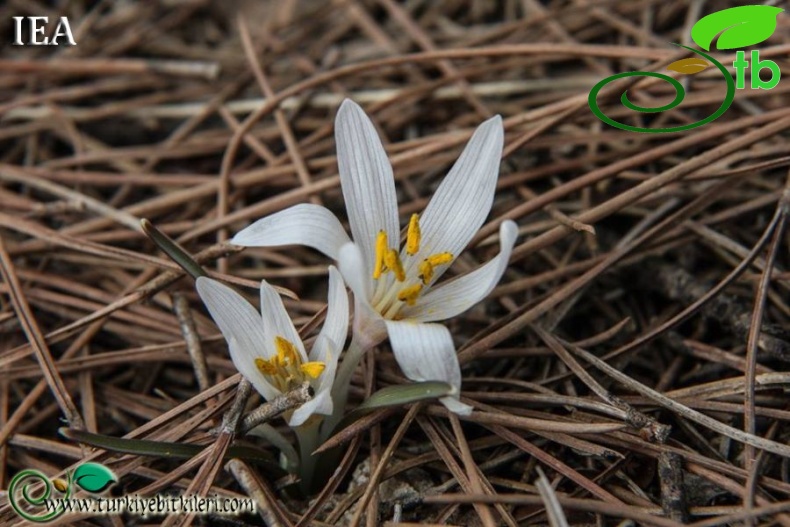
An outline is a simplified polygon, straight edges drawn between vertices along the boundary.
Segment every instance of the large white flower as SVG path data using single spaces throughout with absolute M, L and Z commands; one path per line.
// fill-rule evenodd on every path
M 232 360 L 237 369 L 267 401 L 308 381 L 314 391 L 314 397 L 293 412 L 288 419 L 291 427 L 301 426 L 313 413 L 329 415 L 334 411 L 331 395 L 339 356 L 345 344 L 349 312 L 348 297 L 339 271 L 330 265 L 329 276 L 328 308 L 325 322 L 308 356 L 304 345 L 284 307 L 280 297 L 274 288 L 265 281 L 260 282 L 260 313 L 239 293 L 215 280 L 205 277 L 197 278 L 197 291 L 227 341 Z
M 457 401 L 461 383 L 460 369 L 451 335 L 444 326 L 430 323 L 460 314 L 487 296 L 503 274 L 517 236 L 517 227 L 513 221 L 504 221 L 500 229 L 500 253 L 490 261 L 469 274 L 439 285 L 435 284 L 477 232 L 490 211 L 493 201 L 503 144 L 502 119 L 497 115 L 480 125 L 422 214 L 411 215 L 402 249 L 393 171 L 374 126 L 362 109 L 354 102 L 345 100 L 338 111 L 335 130 L 340 178 L 354 243 L 350 240 L 338 219 L 326 208 L 310 204 L 300 204 L 257 221 L 237 234 L 231 243 L 244 246 L 269 246 L 297 244 L 313 247 L 339 262 L 341 273 L 355 295 L 354 337 L 343 366 L 356 364 L 354 352 L 371 348 L 389 335 L 395 357 L 407 377 L 415 381 L 442 380 L 456 388 L 454 396 L 441 399 L 448 408 L 459 413 L 468 413 L 472 408 Z

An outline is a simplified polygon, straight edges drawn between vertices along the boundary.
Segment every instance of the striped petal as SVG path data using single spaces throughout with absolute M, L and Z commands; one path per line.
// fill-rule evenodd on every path
M 340 271 L 346 283 L 351 289 L 354 294 L 355 306 L 353 321 L 354 336 L 365 349 L 370 348 L 383 340 L 386 336 L 386 328 L 383 323 L 382 317 L 372 308 L 370 301 L 372 290 L 372 281 L 365 267 L 360 249 L 355 243 L 348 243 L 340 249 L 339 264 Z
M 422 238 L 420 249 L 416 256 L 410 260 L 410 268 L 418 265 L 423 259 L 432 254 L 448 252 L 457 257 L 480 228 L 491 209 L 498 175 L 504 140 L 502 121 L 501 116 L 495 116 L 479 126 L 455 164 L 439 186 L 420 219 Z M 437 270 L 433 280 L 437 280 L 449 266 L 443 266 Z
M 343 350 L 347 335 L 349 319 L 349 310 L 348 295 L 341 274 L 335 266 L 329 266 L 328 306 L 325 321 L 319 334 L 328 340 L 329 356 L 319 350 L 317 345 L 310 354 L 310 361 L 330 362 L 332 360 L 337 361 L 339 353 Z
M 331 211 L 321 206 L 312 204 L 300 204 L 260 219 L 239 232 L 232 238 L 231 243 L 242 246 L 253 247 L 266 247 L 286 245 L 304 245 L 315 249 L 336 260 L 341 246 L 351 241 L 337 218 Z
M 493 289 L 499 281 L 506 268 L 512 252 L 518 233 L 517 225 L 513 221 L 507 220 L 500 225 L 500 253 L 491 260 L 474 271 L 446 283 L 432 287 L 414 306 L 405 306 L 402 311 L 404 318 L 424 322 L 443 320 L 453 317 L 465 311 L 485 298 Z
M 234 290 L 210 278 L 198 277 L 196 284 L 197 290 L 206 307 L 228 343 L 232 361 L 237 369 L 255 388 L 266 400 L 270 400 L 280 394 L 279 390 L 272 386 L 258 370 L 254 360 L 261 358 L 269 358 L 272 354 L 273 347 L 266 344 L 273 336 L 267 335 L 264 331 L 259 312 L 244 298 Z
M 347 99 L 341 105 L 336 117 L 335 132 L 339 171 L 342 189 L 354 241 L 359 245 L 365 264 L 367 277 L 371 275 L 374 262 L 376 238 L 380 230 L 386 232 L 391 247 L 397 247 L 399 242 L 399 227 L 394 179 L 392 168 L 374 125 L 359 105 Z
M 461 415 L 468 415 L 473 408 L 458 401 L 461 385 L 461 372 L 453 341 L 447 328 L 438 324 L 428 324 L 405 321 L 387 321 L 386 325 L 394 356 L 404 374 L 408 379 L 416 381 L 443 381 L 454 387 L 454 395 L 439 400 L 450 410 Z
M 294 427 L 300 426 L 313 414 L 331 415 L 334 407 L 331 392 L 337 368 L 337 362 L 340 351 L 325 335 L 319 334 L 316 340 L 313 351 L 317 356 L 324 357 L 326 366 L 319 378 L 317 384 L 313 386 L 314 392 L 313 398 L 302 405 L 294 411 L 289 420 L 289 426 Z
M 295 346 L 300 355 L 302 362 L 307 362 L 308 360 L 304 345 L 287 312 L 280 296 L 275 289 L 264 280 L 262 280 L 260 289 L 261 307 L 261 313 L 259 318 L 262 322 L 264 332 L 270 340 L 266 343 L 274 348 L 274 340 L 277 335 L 286 339 Z

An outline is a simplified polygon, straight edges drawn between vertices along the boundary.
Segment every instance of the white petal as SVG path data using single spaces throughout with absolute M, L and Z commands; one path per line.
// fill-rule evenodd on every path
M 348 297 L 343 280 L 337 268 L 329 266 L 328 307 L 326 317 L 315 346 L 309 355 L 311 361 L 327 362 L 331 359 L 336 363 L 339 355 L 343 348 L 347 337 L 349 318 L 349 308 Z M 322 354 L 317 344 L 322 337 L 329 340 L 329 357 Z
M 335 374 L 337 370 L 337 360 L 342 349 L 323 334 L 319 334 L 316 340 L 311 353 L 311 360 L 323 362 L 326 366 L 320 377 L 311 383 L 315 392 L 311 399 L 295 410 L 288 423 L 291 427 L 301 425 L 313 414 L 331 415 L 334 408 L 332 397 L 332 387 L 335 381 Z
M 284 306 L 281 298 L 275 289 L 264 280 L 262 280 L 260 289 L 261 307 L 261 318 L 265 334 L 268 336 L 269 340 L 266 344 L 274 349 L 275 347 L 275 337 L 278 336 L 285 338 L 297 348 L 303 362 L 307 362 L 307 357 L 303 343 L 296 330 Z
M 387 329 L 383 317 L 370 306 L 367 302 L 361 301 L 356 301 L 353 322 L 353 338 L 363 350 L 369 350 L 383 341 L 387 336 Z
M 331 415 L 333 411 L 333 401 L 331 397 L 331 391 L 334 383 L 339 355 L 342 350 L 325 335 L 319 334 L 314 345 L 310 360 L 325 362 L 326 367 L 317 380 L 310 381 L 315 393 L 312 399 L 295 410 L 288 423 L 292 427 L 301 425 L 314 413 L 325 415 Z
M 472 410 L 458 401 L 461 385 L 461 375 L 459 363 L 451 336 L 446 327 L 436 324 L 428 324 L 405 321 L 392 321 L 386 320 L 386 324 L 394 355 L 403 373 L 408 379 L 416 381 L 443 381 L 454 387 L 454 395 L 441 400 L 450 410 L 460 413 L 467 413 Z M 452 403 L 446 404 L 444 399 L 453 399 Z
M 350 240 L 337 217 L 330 211 L 322 206 L 311 204 L 299 204 L 261 219 L 243 229 L 232 238 L 231 243 L 242 246 L 255 247 L 265 247 L 287 245 L 304 245 L 315 249 L 336 260 L 341 246 Z
M 457 399 L 452 397 L 446 397 L 439 399 L 442 404 L 443 403 L 447 409 L 457 414 L 464 416 L 470 415 L 473 411 L 473 407 L 461 402 Z
M 367 349 L 381 342 L 386 337 L 386 328 L 383 323 L 382 317 L 372 307 L 370 303 L 373 282 L 365 267 L 360 250 L 354 243 L 348 243 L 340 249 L 339 264 L 340 271 L 346 283 L 351 289 L 354 294 L 355 304 L 353 323 L 354 338 L 358 339 L 358 343 Z
M 337 345 L 324 335 L 319 334 L 314 344 L 311 361 L 315 361 L 324 362 L 325 368 L 318 379 L 313 380 L 311 384 L 316 393 L 326 390 L 331 389 L 335 376 L 339 357 L 342 351 Z
M 301 425 L 314 413 L 326 415 L 331 415 L 333 411 L 333 402 L 331 398 L 331 392 L 335 377 L 339 357 L 343 349 L 347 335 L 349 312 L 348 298 L 342 278 L 339 272 L 334 266 L 329 266 L 329 275 L 328 310 L 324 325 L 315 342 L 310 354 L 310 361 L 325 362 L 325 368 L 318 379 L 311 382 L 315 391 L 314 398 L 295 410 L 288 424 L 293 427 Z
M 387 234 L 390 246 L 396 249 L 399 245 L 400 237 L 395 187 L 392 168 L 374 125 L 359 105 L 347 99 L 341 105 L 336 117 L 335 130 L 338 163 L 342 189 L 354 241 L 359 244 L 368 274 L 372 273 L 375 251 L 375 241 L 379 231 L 384 230 Z
M 455 258 L 463 250 L 483 223 L 490 211 L 493 201 L 503 147 L 503 129 L 501 117 L 496 115 L 479 126 L 457 161 L 439 186 L 420 219 L 422 238 L 420 250 L 415 258 L 410 259 L 410 267 L 415 266 L 431 253 L 450 252 Z M 438 279 L 448 266 L 443 266 L 437 269 L 434 280 Z
M 372 282 L 372 273 L 367 270 L 364 261 L 360 247 L 356 244 L 352 242 L 344 245 L 340 250 L 338 260 L 339 269 L 345 281 L 358 299 L 363 299 L 367 301 L 371 298 Z
M 255 358 L 268 358 L 271 354 L 271 348 L 265 344 L 267 340 L 259 314 L 251 304 L 234 290 L 210 278 L 198 277 L 196 284 L 198 293 L 228 343 L 232 361 L 239 372 L 250 381 L 257 391 L 268 401 L 281 393 L 266 381 L 264 376 L 259 372 L 255 363 Z
M 330 390 L 326 390 L 316 394 L 313 398 L 302 405 L 294 411 L 289 421 L 289 426 L 294 427 L 302 425 L 309 417 L 315 413 L 326 415 L 331 415 L 333 408 L 332 400 L 330 394 Z
M 505 220 L 500 227 L 500 253 L 490 261 L 471 272 L 447 283 L 435 286 L 422 296 L 414 306 L 405 306 L 401 312 L 404 318 L 425 322 L 444 320 L 455 316 L 465 311 L 486 297 L 493 289 L 499 281 L 506 268 L 514 246 L 518 233 L 517 225 L 511 220 Z

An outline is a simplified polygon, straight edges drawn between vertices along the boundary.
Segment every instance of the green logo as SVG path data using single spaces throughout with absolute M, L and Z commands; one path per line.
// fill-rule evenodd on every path
M 681 103 L 685 96 L 685 90 L 676 79 L 661 73 L 640 71 L 619 73 L 606 78 L 595 85 L 589 93 L 588 102 L 593 113 L 602 121 L 617 128 L 634 132 L 657 133 L 679 132 L 695 128 L 711 122 L 726 112 L 734 100 L 735 90 L 745 88 L 745 73 L 750 64 L 744 51 L 738 51 L 733 66 L 736 72 L 736 80 L 733 80 L 726 67 L 705 52 L 679 45 L 698 56 L 677 61 L 666 67 L 671 71 L 686 75 L 698 73 L 713 65 L 721 72 L 727 85 L 727 92 L 721 105 L 713 114 L 697 122 L 672 127 L 658 128 L 637 127 L 618 122 L 605 115 L 597 104 L 598 93 L 610 82 L 623 78 L 638 76 L 658 78 L 671 84 L 675 91 L 675 99 L 664 106 L 653 108 L 638 106 L 630 101 L 625 90 L 621 96 L 621 103 L 627 108 L 642 113 L 657 113 L 673 109 Z M 761 43 L 770 37 L 776 29 L 778 15 L 784 9 L 765 5 L 751 5 L 731 8 L 713 13 L 702 18 L 692 27 L 691 38 L 702 49 L 708 52 L 717 36 L 716 48 L 722 50 L 749 46 Z M 751 55 L 751 89 L 773 89 L 778 83 L 781 75 L 778 65 L 774 61 L 760 59 L 758 50 L 752 50 Z M 771 80 L 762 81 L 759 72 L 765 68 L 771 70 Z
M 8 496 L 9 502 L 15 512 L 24 519 L 37 523 L 43 523 L 56 519 L 66 511 L 62 501 L 70 499 L 74 485 L 92 494 L 98 494 L 109 488 L 117 479 L 113 472 L 101 464 L 89 462 L 78 466 L 73 472 L 67 471 L 65 479 L 55 478 L 51 480 L 42 472 L 34 469 L 22 470 L 13 477 L 9 483 Z M 57 500 L 53 495 L 53 489 L 60 495 Z M 38 509 L 38 512 L 31 512 L 31 509 Z

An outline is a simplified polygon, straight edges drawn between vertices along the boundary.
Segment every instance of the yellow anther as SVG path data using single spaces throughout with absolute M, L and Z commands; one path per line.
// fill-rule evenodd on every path
M 260 358 L 255 358 L 255 364 L 258 370 L 262 373 L 266 375 L 273 375 L 277 372 L 277 367 L 268 360 Z
M 397 280 L 401 282 L 405 280 L 405 274 L 403 266 L 398 253 L 395 249 L 390 249 L 385 255 L 385 263 L 388 269 L 392 271 L 395 275 Z
M 453 255 L 448 252 L 441 252 L 443 253 L 438 253 L 428 256 L 426 260 L 434 267 L 440 265 L 451 263 L 453 259 Z
M 388 247 L 387 233 L 382 230 L 377 234 L 375 249 L 375 260 L 373 272 L 373 279 L 379 279 L 382 273 L 385 269 L 385 260 Z
M 324 370 L 326 365 L 322 362 L 308 362 L 300 365 L 300 371 L 308 376 L 313 379 L 318 378 Z
M 402 289 L 398 294 L 398 300 L 405 302 L 409 305 L 414 305 L 423 287 L 423 284 L 415 284 Z
M 427 285 L 432 279 L 434 274 L 434 267 L 426 257 L 419 265 L 419 276 L 422 280 L 423 284 Z
M 299 358 L 295 346 L 288 340 L 280 336 L 275 336 L 275 347 L 277 351 L 277 360 L 281 366 L 293 365 L 299 362 Z
M 419 224 L 418 214 L 414 213 L 411 217 L 408 227 L 407 236 L 406 251 L 409 256 L 418 253 L 421 239 L 421 232 Z
M 254 362 L 259 372 L 269 377 L 269 381 L 280 391 L 285 391 L 291 389 L 295 383 L 300 383 L 309 378 L 314 379 L 321 375 L 326 366 L 324 362 L 311 362 L 303 363 L 302 358 L 297 349 L 292 342 L 281 336 L 275 336 L 274 341 L 276 353 L 268 359 L 256 358 Z

